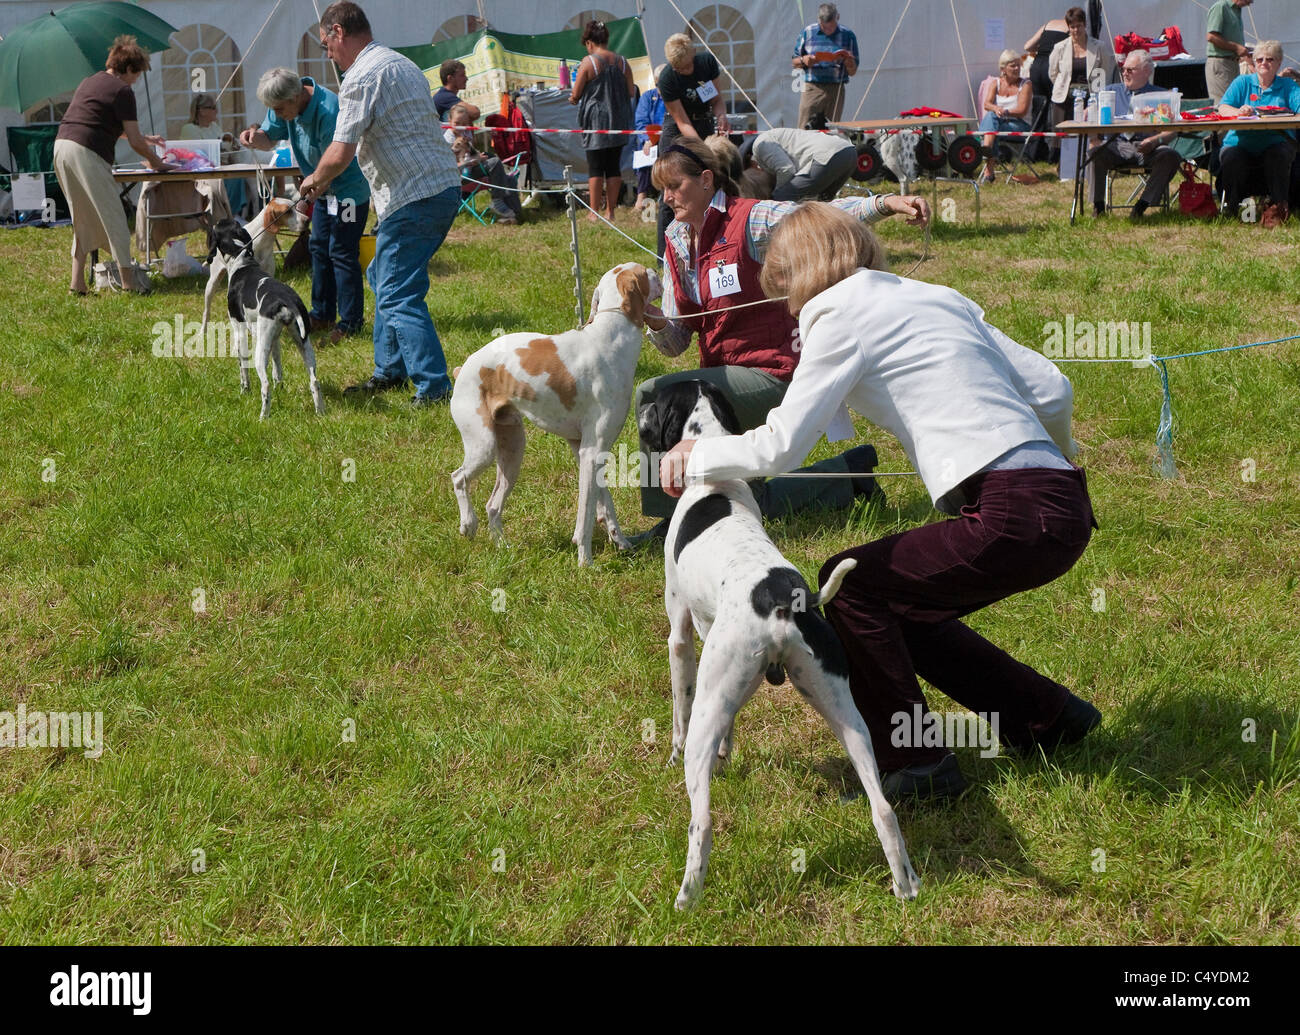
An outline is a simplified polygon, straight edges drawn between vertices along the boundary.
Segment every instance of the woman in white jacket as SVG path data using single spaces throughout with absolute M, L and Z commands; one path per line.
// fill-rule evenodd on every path
M 826 611 L 848 656 L 851 690 L 872 736 L 887 797 L 948 797 L 966 785 L 950 749 L 922 745 L 917 717 L 926 709 L 917 674 L 996 726 L 1002 745 L 1028 752 L 1078 741 L 1101 721 L 1098 710 L 989 643 L 957 619 L 1011 594 L 1043 585 L 1070 569 L 1083 552 L 1095 526 L 1083 471 L 1070 463 L 1072 387 L 1054 364 L 987 324 L 978 305 L 952 289 L 883 273 L 881 247 L 871 231 L 828 205 L 810 202 L 786 217 L 770 239 L 762 287 L 772 298 L 787 294 L 789 309 L 799 317 L 802 353 L 789 388 L 764 425 L 742 435 L 682 441 L 661 462 L 661 485 L 675 496 L 686 482 L 773 476 L 796 468 L 830 425 L 843 423 L 845 404 L 899 440 L 939 510 L 956 516 L 846 551 L 828 560 L 819 578 L 823 584 L 836 564 L 850 556 L 858 563 Z M 914 735 L 900 737 L 900 714 Z
M 1100 41 L 1089 39 L 1085 12 L 1079 6 L 1068 10 L 1064 19 L 1071 35 L 1054 46 L 1049 59 L 1049 75 L 1052 81 L 1052 100 L 1055 117 L 1054 125 L 1074 117 L 1069 95 L 1073 87 L 1083 87 L 1091 92 L 1100 91 L 1113 72 L 1113 52 Z

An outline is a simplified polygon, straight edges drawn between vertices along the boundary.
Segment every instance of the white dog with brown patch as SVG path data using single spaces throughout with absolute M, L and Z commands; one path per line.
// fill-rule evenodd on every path
M 578 546 L 580 566 L 591 564 L 594 524 L 598 521 L 621 550 L 630 545 L 619 529 L 609 488 L 598 484 L 597 469 L 620 434 L 630 406 L 647 302 L 660 296 L 663 288 L 656 273 L 638 264 L 625 263 L 605 273 L 593 294 L 590 321 L 581 329 L 550 336 L 532 332 L 511 333 L 495 339 L 476 351 L 457 369 L 450 409 L 463 441 L 464 464 L 451 475 L 460 510 L 460 533 L 472 539 L 479 525 L 469 496 L 472 482 L 495 458 L 498 475 L 486 508 L 490 530 L 497 540 L 503 535 L 502 510 L 522 465 L 525 441 L 521 414 L 544 430 L 568 440 L 579 466 L 579 497 L 573 542 Z

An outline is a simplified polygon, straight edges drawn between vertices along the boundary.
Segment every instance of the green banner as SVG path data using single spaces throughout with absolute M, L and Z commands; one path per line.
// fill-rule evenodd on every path
M 453 58 L 465 63 L 468 83 L 458 95 L 486 112 L 497 111 L 501 93 L 529 86 L 556 87 L 559 83 L 559 62 L 566 59 L 572 77 L 587 51 L 580 41 L 581 31 L 571 30 L 538 35 L 512 34 L 486 28 L 470 34 L 432 45 L 394 48 L 424 70 L 433 92 L 440 88 L 439 68 L 443 61 Z M 610 35 L 608 47 L 628 60 L 636 83 L 644 90 L 652 87 L 652 67 L 639 20 L 634 17 L 607 22 Z

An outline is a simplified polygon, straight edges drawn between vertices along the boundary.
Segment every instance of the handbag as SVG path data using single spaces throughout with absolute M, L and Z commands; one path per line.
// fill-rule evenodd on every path
M 1211 184 L 1199 182 L 1196 178 L 1197 169 L 1191 162 L 1186 162 L 1181 166 L 1184 178 L 1177 191 L 1180 212 L 1184 215 L 1199 218 L 1214 218 L 1218 213 L 1218 208 L 1215 202 Z

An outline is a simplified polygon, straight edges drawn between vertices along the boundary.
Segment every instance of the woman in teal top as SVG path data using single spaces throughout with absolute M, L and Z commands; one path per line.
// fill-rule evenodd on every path
M 1252 172 L 1262 171 L 1268 195 L 1268 202 L 1261 220 L 1266 227 L 1273 228 L 1288 220 L 1297 153 L 1296 133 L 1292 130 L 1255 130 L 1240 132 L 1234 130 L 1226 133 L 1220 159 L 1220 183 L 1225 193 L 1225 213 L 1234 216 L 1242 199 L 1248 192 Z M 1281 108 L 1291 113 L 1300 112 L 1300 84 L 1278 75 L 1283 59 L 1281 43 L 1266 40 L 1255 47 L 1256 72 L 1238 76 L 1228 88 L 1219 107 L 1219 114 L 1226 117 L 1258 115 L 1260 109 Z
M 344 171 L 330 183 L 330 193 L 319 198 L 313 208 L 309 245 L 312 261 L 312 302 L 310 314 L 311 331 L 330 331 L 331 344 L 359 331 L 363 323 L 364 289 L 358 248 L 369 214 L 370 189 L 355 157 Z M 295 161 L 305 175 L 311 174 L 333 139 L 339 108 L 338 95 L 309 78 L 286 68 L 274 68 L 261 75 L 257 90 L 258 98 L 270 109 L 260 127 L 250 127 L 239 137 L 246 146 L 267 150 L 275 147 L 274 141 L 289 140 Z

